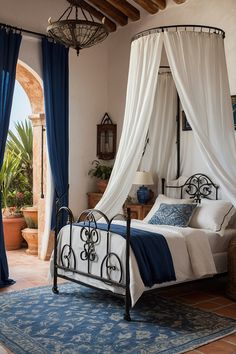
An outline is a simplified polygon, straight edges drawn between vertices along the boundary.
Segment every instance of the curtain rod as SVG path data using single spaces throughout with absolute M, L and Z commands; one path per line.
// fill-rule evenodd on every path
M 189 25 L 174 25 L 157 27 L 146 30 L 143 31 L 138 33 L 132 38 L 131 42 L 132 42 L 137 39 L 155 32 L 164 32 L 165 30 L 174 29 L 177 31 L 178 28 L 183 28 L 186 32 L 188 28 L 192 28 L 193 31 L 197 30 L 195 29 L 200 29 L 199 34 L 200 32 L 221 34 L 224 39 L 225 37 L 225 32 L 221 29 L 216 27 L 212 27 L 203 25 L 191 25 L 187 24 Z
M 0 23 L 0 27 L 3 27 L 18 31 L 21 33 L 21 32 L 24 33 L 34 36 L 36 36 L 42 38 L 49 37 L 45 34 L 44 34 L 37 32 L 29 30 L 23 28 L 19 28 L 15 26 L 10 25 L 2 23 Z

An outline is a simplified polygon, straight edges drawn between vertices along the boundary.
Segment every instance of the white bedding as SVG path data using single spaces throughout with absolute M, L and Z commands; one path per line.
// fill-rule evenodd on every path
M 172 256 L 176 277 L 176 282 L 183 282 L 194 279 L 213 275 L 217 273 L 209 240 L 209 232 L 203 230 L 188 228 L 181 228 L 170 226 L 151 225 L 138 220 L 132 220 L 132 227 L 144 229 L 148 231 L 160 233 L 166 238 Z M 131 249 L 130 266 L 130 289 L 132 304 L 133 306 L 145 290 L 151 290 L 145 287 L 140 276 L 135 257 Z M 83 250 L 83 244 L 80 238 L 80 227 L 73 226 L 72 246 L 75 252 L 77 261 L 77 268 L 81 271 L 87 272 L 87 261 L 80 260 L 80 254 Z M 105 255 L 106 251 L 106 232 L 100 231 L 100 236 L 99 245 L 95 247 L 98 258 L 95 262 L 92 262 L 91 273 L 96 275 L 100 275 L 100 269 L 101 261 Z M 76 274 L 66 272 L 67 275 L 76 279 L 97 287 L 110 290 L 117 293 L 123 294 L 124 290 L 120 288 L 109 285 L 97 280 Z M 125 264 L 125 239 L 118 235 L 114 234 L 112 236 L 111 251 L 114 251 L 120 258 L 123 264 Z M 65 243 L 69 243 L 69 225 L 63 228 L 60 232 L 58 245 L 61 250 Z M 151 289 L 165 285 L 169 285 L 175 282 L 169 282 L 153 286 Z M 59 274 L 65 274 L 63 270 L 58 270 Z M 118 223 L 122 223 L 120 220 Z
M 228 246 L 230 241 L 232 237 L 236 236 L 236 229 L 226 229 L 224 232 L 223 237 L 221 236 L 217 233 L 209 231 L 206 230 L 210 245 L 211 249 L 213 254 L 225 252 L 227 252 Z

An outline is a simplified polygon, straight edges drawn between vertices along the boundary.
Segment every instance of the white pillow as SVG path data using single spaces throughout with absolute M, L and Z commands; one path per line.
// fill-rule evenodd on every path
M 215 232 L 223 236 L 224 231 L 226 228 L 232 216 L 235 214 L 236 210 L 231 202 L 226 201 L 222 200 L 212 200 L 202 199 L 200 204 L 197 207 L 194 214 L 191 219 L 189 226 L 194 228 L 198 228 L 207 229 Z
M 152 208 L 143 220 L 144 222 L 148 222 L 159 208 L 161 203 L 170 204 L 190 204 L 194 203 L 194 200 L 190 199 L 180 199 L 170 198 L 162 194 L 160 194 L 156 199 L 156 200 Z

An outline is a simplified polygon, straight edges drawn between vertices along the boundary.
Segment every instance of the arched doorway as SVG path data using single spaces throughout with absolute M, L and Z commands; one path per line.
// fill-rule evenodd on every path
M 44 111 L 43 85 L 42 81 L 38 74 L 34 71 L 26 64 L 24 63 L 20 60 L 18 60 L 17 68 L 16 73 L 16 79 L 21 85 L 29 98 L 32 109 L 33 114 L 37 114 L 45 112 Z
M 45 117 L 44 110 L 43 82 L 39 75 L 31 68 L 26 64 L 20 60 L 18 60 L 16 75 L 16 79 L 24 89 L 29 99 L 32 110 L 32 114 L 28 118 L 31 120 L 33 129 L 33 205 L 38 207 L 38 248 L 40 253 L 41 242 L 45 221 L 45 203 L 47 158 L 46 153 Z

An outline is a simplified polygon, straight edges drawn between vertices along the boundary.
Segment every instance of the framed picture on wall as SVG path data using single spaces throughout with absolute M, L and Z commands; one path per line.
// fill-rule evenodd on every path
M 188 121 L 187 120 L 186 115 L 184 111 L 182 111 L 182 129 L 183 131 L 187 131 L 192 130 L 192 129 Z
M 234 128 L 236 131 L 236 95 L 232 95 L 234 96 L 231 96 L 232 104 L 233 114 L 234 124 Z

